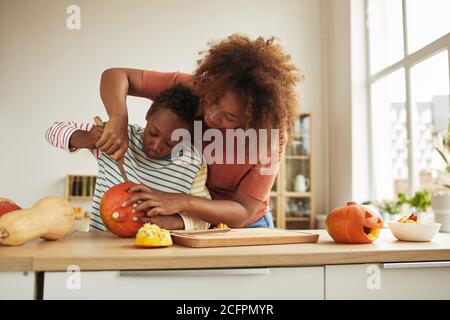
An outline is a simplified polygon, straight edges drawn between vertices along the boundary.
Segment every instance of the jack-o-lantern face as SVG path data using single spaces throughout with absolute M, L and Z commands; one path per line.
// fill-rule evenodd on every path
M 343 243 L 370 243 L 377 239 L 381 228 L 383 227 L 383 220 L 379 214 L 374 210 L 370 210 L 363 206 L 359 205 L 354 202 L 349 202 L 346 206 L 332 210 L 327 217 L 325 222 L 327 230 L 330 235 L 336 242 Z

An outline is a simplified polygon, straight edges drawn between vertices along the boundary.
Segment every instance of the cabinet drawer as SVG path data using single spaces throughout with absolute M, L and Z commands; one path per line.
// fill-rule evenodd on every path
M 35 273 L 31 272 L 0 272 L 0 300 L 30 300 L 35 299 Z
M 436 262 L 400 263 L 372 264 L 344 265 L 333 265 L 325 267 L 325 299 L 450 299 L 450 261 Z
M 185 299 L 324 299 L 324 267 L 306 267 L 304 268 L 276 268 L 181 270 L 129 271 L 101 271 L 83 272 L 71 274 L 63 272 L 46 272 L 44 283 L 44 299 Z M 78 282 L 76 276 L 80 277 Z

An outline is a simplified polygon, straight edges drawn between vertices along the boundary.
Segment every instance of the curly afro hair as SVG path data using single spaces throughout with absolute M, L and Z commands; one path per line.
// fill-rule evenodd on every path
M 199 98 L 193 94 L 190 88 L 182 84 L 176 84 L 161 92 L 153 101 L 151 108 L 148 110 L 147 115 L 158 108 L 167 108 L 177 115 L 179 117 L 189 124 L 193 124 L 194 120 L 195 120 L 199 105 Z
M 262 37 L 252 40 L 247 36 L 239 34 L 234 34 L 220 42 L 211 44 L 208 50 L 200 52 L 201 56 L 198 62 L 198 67 L 194 75 L 193 82 L 196 94 L 201 97 L 200 104 L 207 105 L 217 102 L 229 89 L 238 94 L 246 109 L 245 111 L 249 118 L 246 128 L 264 129 L 280 129 L 280 144 L 284 145 L 292 135 L 295 121 L 299 113 L 299 107 L 295 91 L 297 82 L 301 80 L 295 67 L 291 61 L 291 56 L 285 53 L 281 45 L 277 44 L 274 37 L 266 40 Z

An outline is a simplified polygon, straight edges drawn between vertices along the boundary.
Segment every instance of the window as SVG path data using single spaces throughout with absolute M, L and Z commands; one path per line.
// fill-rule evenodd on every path
M 379 71 L 389 65 L 402 59 L 404 54 L 403 39 L 403 25 L 401 19 L 397 19 L 402 13 L 402 0 L 370 0 L 368 26 L 370 30 L 370 41 L 371 39 L 370 54 L 371 58 L 370 62 L 371 70 Z
M 407 143 L 407 121 L 405 99 L 405 92 L 404 69 L 400 69 L 377 81 L 372 84 L 372 107 L 373 105 L 372 120 L 377 124 L 374 130 L 372 143 L 375 150 L 383 150 L 383 152 L 375 152 L 373 158 L 374 167 L 375 171 L 382 174 L 374 175 L 375 188 L 378 192 L 378 197 L 382 199 L 388 199 L 399 192 L 408 192 L 409 179 L 408 168 L 408 152 L 405 147 Z M 389 148 L 385 148 L 388 144 Z
M 433 148 L 433 137 L 437 135 L 441 132 L 446 132 L 448 123 L 449 113 L 449 84 L 448 51 L 445 50 L 411 67 L 411 97 L 413 133 L 414 149 L 416 164 L 413 168 L 415 177 L 418 177 L 418 184 L 420 188 L 434 189 L 432 178 L 433 170 L 445 170 L 445 164 L 438 154 Z
M 450 20 L 447 15 L 450 10 L 450 0 L 367 0 L 367 20 L 369 63 L 370 75 L 369 75 L 372 167 L 374 200 L 394 199 L 399 192 L 413 193 L 421 188 L 434 189 L 438 187 L 433 182 L 434 171 L 445 169 L 445 164 L 433 147 L 447 130 L 450 107 L 449 102 Z
M 447 34 L 450 30 L 450 17 L 449 19 L 450 5 L 449 0 L 407 0 L 406 2 L 408 31 L 408 52 L 411 53 Z

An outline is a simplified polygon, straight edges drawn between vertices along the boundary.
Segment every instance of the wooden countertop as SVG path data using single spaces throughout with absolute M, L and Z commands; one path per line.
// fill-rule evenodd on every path
M 300 244 L 210 248 L 189 248 L 178 246 L 155 249 L 138 249 L 133 246 L 133 239 L 120 239 L 109 233 L 98 233 L 76 232 L 64 239 L 57 241 L 36 240 L 19 247 L 0 247 L 0 271 L 65 271 L 68 265 L 77 265 L 83 270 L 172 269 L 207 268 L 307 266 L 319 265 L 365 263 L 402 262 L 450 260 L 450 234 L 438 234 L 432 242 L 402 242 L 395 239 L 389 230 L 383 229 L 377 242 L 367 245 L 352 245 L 338 244 L 331 240 L 325 230 L 315 230 L 320 233 L 319 244 Z

